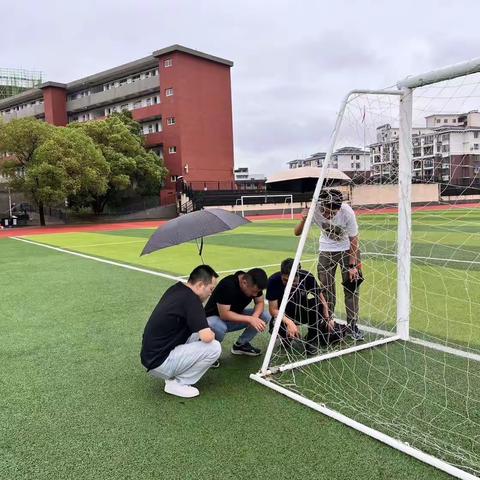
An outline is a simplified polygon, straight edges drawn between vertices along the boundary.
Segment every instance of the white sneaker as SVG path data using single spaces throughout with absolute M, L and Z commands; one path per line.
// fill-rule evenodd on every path
M 200 392 L 197 388 L 187 385 L 180 384 L 175 378 L 171 380 L 165 380 L 165 385 L 164 392 L 180 397 L 185 398 L 192 398 L 198 396 Z

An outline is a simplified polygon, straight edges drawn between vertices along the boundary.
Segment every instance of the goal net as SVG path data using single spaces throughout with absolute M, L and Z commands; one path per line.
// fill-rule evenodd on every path
M 243 195 L 236 201 L 236 205 L 239 206 L 242 216 L 245 216 L 252 212 L 260 212 L 264 214 L 270 214 L 280 216 L 278 217 L 294 219 L 294 213 L 293 194 L 268 194 L 266 193 L 262 195 Z
M 262 368 L 252 379 L 461 479 L 480 477 L 480 73 L 480 60 L 407 79 L 395 87 L 376 92 L 359 90 L 348 95 L 340 109 L 324 168 L 337 168 L 349 174 L 350 183 L 325 186 L 321 175 L 308 212 L 285 289 Z M 358 226 L 359 254 L 355 259 L 351 239 L 355 232 L 339 218 L 349 207 L 332 208 L 332 188 L 340 191 L 355 213 Z M 293 319 L 299 328 L 299 337 L 292 340 L 285 330 L 288 319 Z M 336 322 L 334 335 L 321 317 L 327 316 L 323 298 L 329 304 L 330 315 Z M 350 243 L 347 251 L 336 253 L 347 232 Z M 359 273 L 348 266 L 357 264 L 364 281 L 353 280 Z M 324 296 L 312 291 L 312 275 Z

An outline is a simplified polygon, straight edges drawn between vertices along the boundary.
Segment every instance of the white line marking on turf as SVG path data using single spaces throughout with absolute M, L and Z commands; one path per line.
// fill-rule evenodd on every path
M 442 261 L 447 263 L 451 262 L 458 263 L 479 264 L 480 266 L 480 261 L 468 260 L 463 260 L 443 258 L 435 257 L 415 256 L 411 256 L 412 259 L 430 260 L 437 261 Z M 366 252 L 362 252 L 361 255 L 382 256 L 393 257 L 397 257 L 397 254 L 386 253 Z
M 145 243 L 147 242 L 146 238 L 141 240 L 136 240 L 120 242 L 116 242 L 100 243 L 94 244 L 78 245 L 68 246 L 68 248 L 77 248 L 92 247 L 105 246 L 120 245 L 138 243 Z
M 220 274 L 227 273 L 234 273 L 238 271 L 247 271 L 254 268 L 266 268 L 270 267 L 275 266 L 279 267 L 281 265 L 278 263 L 274 263 L 276 264 L 271 264 L 255 266 L 244 267 L 238 268 L 231 270 L 218 271 L 216 272 Z M 300 261 L 303 263 L 307 263 L 312 262 L 316 260 L 316 258 L 312 258 L 314 259 L 307 259 Z M 180 278 L 186 278 L 189 276 L 183 276 Z
M 165 278 L 176 281 L 180 281 L 185 282 L 184 278 L 170 275 L 159 272 L 137 267 L 130 265 L 112 261 L 80 253 L 67 250 L 49 245 L 18 237 L 9 237 L 15 240 L 20 241 L 38 246 L 60 252 L 103 263 L 116 266 L 127 269 Z

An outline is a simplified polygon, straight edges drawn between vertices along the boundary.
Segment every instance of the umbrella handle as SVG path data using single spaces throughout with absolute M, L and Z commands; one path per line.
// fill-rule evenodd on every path
M 196 242 L 197 244 L 197 246 L 199 253 L 200 258 L 201 256 L 202 264 L 205 264 L 202 254 L 203 250 L 204 242 L 204 240 L 202 236 L 200 240 L 200 245 L 198 245 L 198 241 Z

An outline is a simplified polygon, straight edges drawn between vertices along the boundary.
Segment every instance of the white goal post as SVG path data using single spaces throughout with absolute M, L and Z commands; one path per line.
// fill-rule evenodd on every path
M 243 218 L 245 215 L 245 199 L 252 199 L 256 198 L 264 200 L 263 202 L 259 201 L 258 204 L 267 204 L 267 199 L 272 198 L 284 198 L 283 207 L 284 212 L 288 207 L 290 211 L 290 218 L 292 219 L 294 218 L 293 195 L 291 194 L 265 194 L 263 195 L 243 195 L 237 200 L 237 204 L 239 203 L 241 207 L 241 213 Z
M 397 89 L 369 90 L 353 90 L 346 95 L 341 104 L 326 155 L 296 252 L 293 265 L 274 325 L 272 333 L 260 371 L 249 377 L 255 381 L 403 452 L 460 479 L 473 480 L 479 478 L 459 464 L 454 464 L 410 445 L 403 439 L 395 438 L 325 405 L 320 398 L 311 399 L 296 390 L 280 384 L 274 380 L 274 376 L 286 372 L 309 367 L 315 364 L 325 364 L 329 361 L 370 349 L 384 348 L 391 344 L 400 343 L 420 345 L 424 348 L 440 351 L 445 355 L 452 355 L 475 362 L 480 362 L 480 354 L 468 351 L 469 345 L 464 350 L 441 343 L 430 342 L 414 337 L 410 327 L 411 305 L 412 299 L 411 274 L 412 262 L 411 258 L 412 240 L 412 167 L 414 159 L 412 137 L 412 111 L 413 93 L 417 88 L 480 72 L 480 57 L 473 60 L 419 75 L 410 77 L 398 82 Z M 396 97 L 399 101 L 398 120 L 399 127 L 398 142 L 399 147 L 398 164 L 398 219 L 396 253 L 396 332 L 386 332 L 383 338 L 359 344 L 343 349 L 337 349 L 311 357 L 293 361 L 279 365 L 272 363 L 280 328 L 293 287 L 295 275 L 299 267 L 313 220 L 317 203 L 324 184 L 328 166 L 335 151 L 338 134 L 343 123 L 346 108 L 351 99 L 361 95 L 376 95 Z M 480 371 L 480 363 L 471 366 Z

